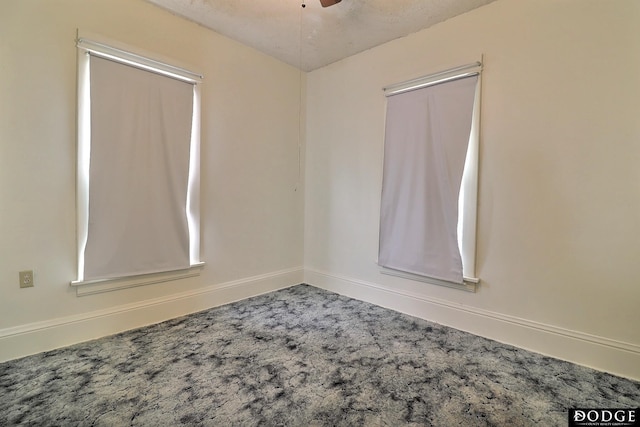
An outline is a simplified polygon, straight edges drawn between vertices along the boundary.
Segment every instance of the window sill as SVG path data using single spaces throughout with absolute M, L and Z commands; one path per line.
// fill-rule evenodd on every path
M 447 287 L 473 293 L 475 293 L 480 280 L 479 278 L 470 278 L 464 277 L 463 284 L 456 283 L 429 277 L 400 271 L 382 267 L 381 266 L 380 273 L 388 275 L 421 282 Z
M 133 276 L 87 281 L 74 281 L 69 284 L 76 289 L 76 296 L 84 296 L 141 286 L 166 282 L 170 281 L 199 276 L 206 263 L 202 262 L 185 269 Z

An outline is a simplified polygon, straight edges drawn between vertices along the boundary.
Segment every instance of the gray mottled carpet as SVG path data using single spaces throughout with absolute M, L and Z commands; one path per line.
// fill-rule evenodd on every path
M 85 426 L 170 426 L 184 425 L 223 426 L 399 426 L 403 425 L 462 426 L 567 426 L 569 407 L 635 408 L 640 404 L 640 383 L 624 379 L 546 357 L 401 314 L 306 285 L 298 286 L 121 334 L 0 364 L 0 425 Z

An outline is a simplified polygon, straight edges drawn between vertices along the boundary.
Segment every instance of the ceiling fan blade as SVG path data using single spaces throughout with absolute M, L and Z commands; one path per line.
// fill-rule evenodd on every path
M 341 0 L 320 0 L 322 7 L 326 7 L 334 5 L 341 2 Z

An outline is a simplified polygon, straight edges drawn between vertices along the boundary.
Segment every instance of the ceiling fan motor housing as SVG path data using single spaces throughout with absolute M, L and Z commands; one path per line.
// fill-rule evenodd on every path
M 322 7 L 326 7 L 334 5 L 341 2 L 341 0 L 320 0 Z

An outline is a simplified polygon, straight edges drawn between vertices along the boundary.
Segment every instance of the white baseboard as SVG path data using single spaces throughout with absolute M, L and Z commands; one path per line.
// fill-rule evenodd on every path
M 0 362 L 62 347 L 141 327 L 251 297 L 296 285 L 303 282 L 324 289 L 508 344 L 624 377 L 640 380 L 640 345 L 623 342 L 472 307 L 466 306 L 435 298 L 394 290 L 377 284 L 300 267 L 215 285 L 200 289 L 101 310 L 8 328 L 0 329 Z
M 640 345 L 619 341 L 499 313 L 467 306 L 440 299 L 392 289 L 373 283 L 305 268 L 305 283 L 327 290 L 461 330 L 535 352 L 613 374 L 633 379 L 640 380 Z
M 0 329 L 0 362 L 62 347 L 114 334 L 204 310 L 302 283 L 304 275 L 304 268 L 300 267 L 247 278 L 163 297 L 101 310 L 8 328 Z

